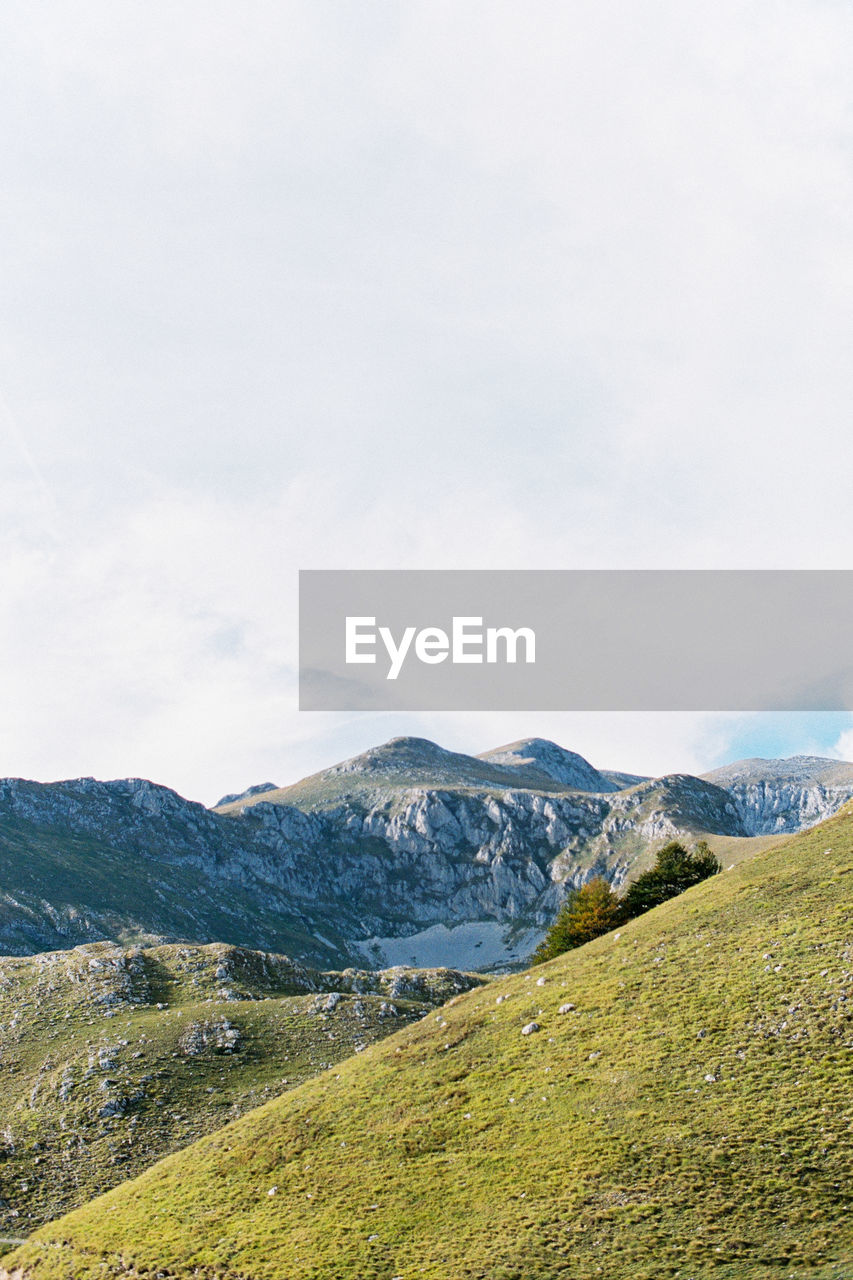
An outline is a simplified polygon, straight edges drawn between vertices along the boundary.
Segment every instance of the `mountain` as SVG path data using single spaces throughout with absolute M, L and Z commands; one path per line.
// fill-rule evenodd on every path
M 530 781 L 528 765 L 500 765 L 447 753 L 432 744 L 398 740 L 283 793 L 267 791 L 217 813 L 185 801 L 171 791 L 137 779 L 103 784 L 90 779 L 51 785 L 9 780 L 0 786 L 0 945 L 8 953 L 35 951 L 104 938 L 129 943 L 162 940 L 221 941 L 288 953 L 303 962 L 324 966 L 410 964 L 484 968 L 525 958 L 571 885 L 599 869 L 620 882 L 646 844 L 678 830 L 715 830 L 737 836 L 740 827 L 725 792 L 699 780 L 659 780 L 625 792 L 595 793 L 505 787 L 505 774 Z M 426 777 L 444 781 L 440 789 L 420 785 Z
M 0 960 L 1 1081 L 4 1104 L 0 1146 L 0 1235 L 18 1236 L 145 1169 L 155 1161 L 414 1020 L 481 980 L 451 970 L 318 972 L 281 956 L 222 945 L 123 949 L 107 942 L 27 958 Z
M 0 953 L 23 954 L 105 939 L 126 943 L 164 940 L 219 941 L 290 954 L 326 967 L 351 960 L 345 941 L 338 940 L 329 921 L 331 937 L 321 942 L 314 934 L 314 919 L 302 914 L 284 885 L 270 844 L 168 789 L 138 778 L 104 783 L 86 778 L 51 785 L 6 778 L 0 784 Z
M 745 832 L 750 835 L 797 831 L 814 824 L 838 811 L 853 795 L 853 764 L 825 758 L 801 755 L 782 760 L 750 759 L 737 762 L 703 775 L 706 780 L 727 790 L 735 801 Z
M 4 1276 L 24 1280 L 91 1280 L 106 1275 L 308 1280 L 382 1278 L 405 1280 L 593 1280 L 599 1276 L 709 1280 L 842 1280 L 853 1268 L 848 1175 L 853 1162 L 850 888 L 853 877 L 853 815 L 848 811 L 779 847 L 756 855 L 588 945 L 534 970 L 506 977 L 467 994 L 151 1168 L 148 1172 L 45 1228 L 4 1260 Z
M 238 799 L 226 798 L 217 808 L 261 802 L 295 804 L 304 807 L 321 807 L 342 798 L 357 799 L 393 790 L 420 788 L 501 792 L 511 788 L 550 793 L 572 790 L 606 793 L 619 788 L 580 756 L 543 739 L 528 739 L 475 756 L 449 751 L 428 740 L 414 737 L 398 737 L 287 787 L 270 789 L 269 784 L 251 789 Z
M 705 779 L 682 774 L 617 784 L 620 775 L 598 771 L 581 757 L 542 739 L 528 739 L 475 757 L 448 751 L 421 738 L 398 738 L 286 788 L 256 787 L 212 812 L 146 780 L 36 784 L 10 778 L 0 783 L 0 952 L 19 954 L 108 939 L 125 944 L 174 941 L 221 942 L 288 954 L 303 963 L 323 967 L 410 965 L 484 969 L 522 963 L 572 887 L 599 872 L 619 886 L 651 860 L 655 847 L 668 838 L 708 839 L 729 865 L 772 835 L 814 822 L 853 796 L 853 767 L 821 760 L 813 777 L 807 763 L 767 762 L 763 779 L 722 771 Z
M 481 754 L 478 758 L 492 764 L 512 768 L 557 784 L 559 787 L 594 792 L 607 792 L 619 789 L 617 785 L 593 767 L 581 756 L 565 749 L 550 741 L 539 738 L 530 738 Z
M 652 780 L 647 776 L 643 775 L 637 775 L 618 771 L 608 770 L 602 770 L 600 773 L 602 778 L 614 785 L 612 789 L 621 790 Z

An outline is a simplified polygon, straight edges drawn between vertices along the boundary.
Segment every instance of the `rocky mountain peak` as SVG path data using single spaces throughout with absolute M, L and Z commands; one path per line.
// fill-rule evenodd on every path
M 593 792 L 610 792 L 617 789 L 614 783 L 610 782 L 582 756 L 546 739 L 533 737 L 521 740 L 481 754 L 478 758 L 491 763 L 527 770 L 534 770 L 564 787 Z
M 468 757 L 459 757 L 430 740 L 414 736 L 398 736 L 326 770 L 328 776 L 353 773 L 392 772 L 404 773 L 415 768 L 434 767 L 438 764 L 452 764 L 455 758 L 463 760 Z
M 704 775 L 705 780 L 728 791 L 738 807 L 745 830 L 749 835 L 794 832 L 831 816 L 853 797 L 853 764 L 833 759 L 804 755 L 781 759 L 754 758 L 737 761 Z

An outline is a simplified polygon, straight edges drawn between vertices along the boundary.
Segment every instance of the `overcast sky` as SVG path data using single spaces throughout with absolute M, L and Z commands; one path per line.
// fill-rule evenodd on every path
M 0 16 L 0 407 L 2 534 L 0 573 L 0 773 L 34 777 L 148 775 L 206 803 L 255 782 L 293 779 L 394 734 L 416 732 L 473 752 L 525 735 L 551 736 L 602 766 L 649 772 L 708 768 L 738 754 L 853 753 L 853 717 L 480 715 L 342 716 L 296 713 L 296 571 L 301 567 L 683 567 L 852 568 L 853 374 L 853 9 L 839 3 L 574 2 L 337 3 L 8 0 Z

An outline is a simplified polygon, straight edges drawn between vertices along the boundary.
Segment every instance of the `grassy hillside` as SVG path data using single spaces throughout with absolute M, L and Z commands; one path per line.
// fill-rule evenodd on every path
M 103 942 L 31 958 L 0 960 L 0 1236 L 17 1237 L 148 1167 L 152 1163 L 423 1015 L 476 980 L 450 971 L 316 972 L 281 957 L 222 945 L 124 949 Z
M 853 1275 L 853 1232 L 849 1215 L 853 1090 L 851 895 L 853 884 L 853 820 L 848 813 L 708 881 L 614 933 L 540 968 L 455 998 L 448 1006 L 248 1115 L 49 1227 L 4 1261 L 9 1271 L 46 1280 L 131 1275 L 309 1280 L 555 1280 L 703 1278 L 726 1280 L 836 1280 Z
M 758 853 L 773 848 L 780 848 L 798 837 L 788 833 L 772 835 L 760 835 L 748 837 L 735 837 L 707 834 L 703 837 L 720 861 L 724 868 L 728 868 L 754 856 Z M 644 869 L 643 863 L 638 863 L 638 871 Z

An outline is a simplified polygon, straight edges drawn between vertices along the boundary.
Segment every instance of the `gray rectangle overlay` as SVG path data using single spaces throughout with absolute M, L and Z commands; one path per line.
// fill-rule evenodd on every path
M 302 710 L 434 711 L 439 710 L 714 711 L 853 710 L 853 571 L 579 570 L 487 571 L 320 571 L 301 571 L 299 705 Z M 454 649 L 454 624 L 460 641 Z M 347 626 L 351 643 L 347 662 Z M 516 661 L 508 661 L 514 643 Z

